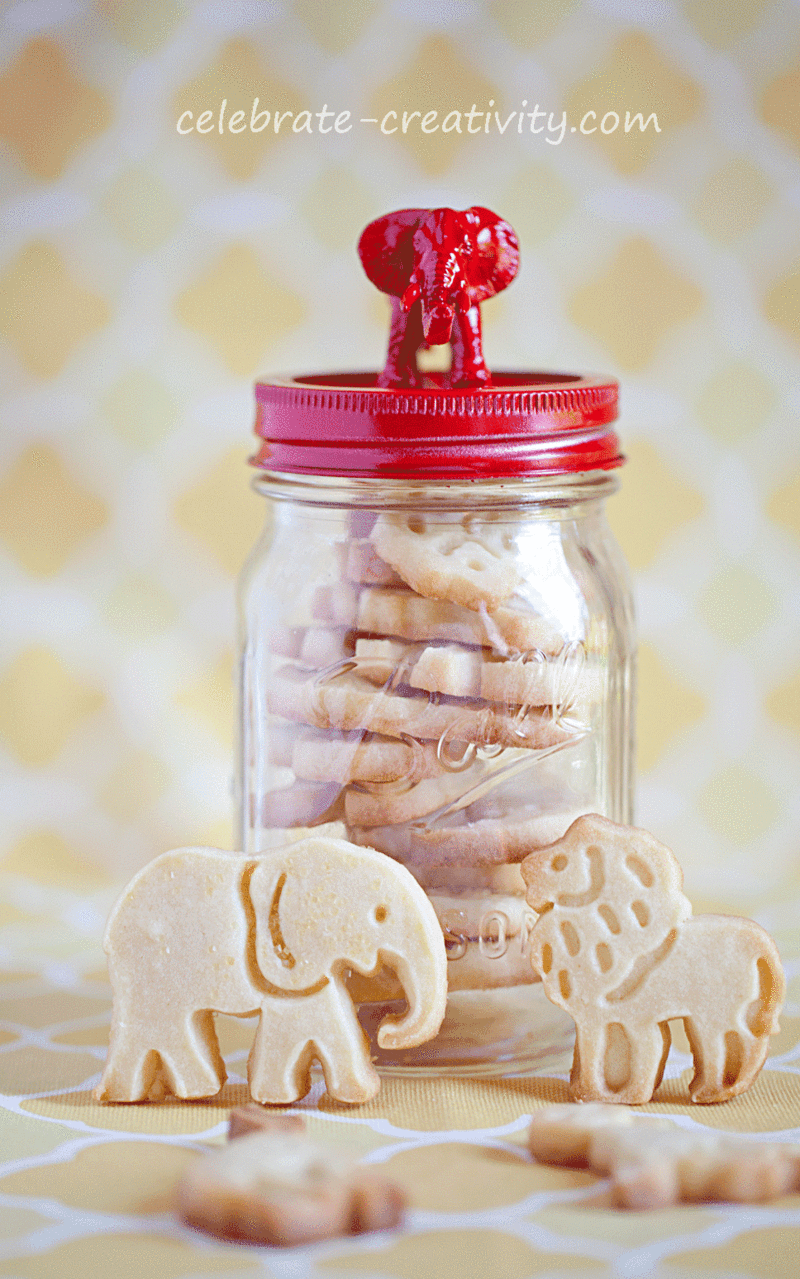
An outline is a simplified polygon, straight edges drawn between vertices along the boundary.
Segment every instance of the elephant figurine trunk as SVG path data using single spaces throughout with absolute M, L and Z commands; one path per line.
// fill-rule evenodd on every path
M 517 273 L 519 256 L 517 237 L 509 224 L 486 208 L 474 207 L 460 212 L 449 208 L 398 210 L 374 221 L 364 230 L 359 241 L 359 255 L 368 278 L 392 299 L 392 316 L 386 363 L 377 383 L 384 387 L 420 386 L 424 383 L 416 359 L 419 348 L 452 343 L 452 359 L 449 380 L 450 387 L 488 385 L 491 379 L 483 356 L 479 304 L 507 286 Z

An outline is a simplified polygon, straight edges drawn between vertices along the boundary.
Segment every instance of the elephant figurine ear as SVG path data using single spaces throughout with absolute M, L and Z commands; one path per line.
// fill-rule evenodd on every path
M 358 245 L 358 252 L 364 271 L 371 282 L 382 292 L 399 297 L 404 293 L 414 266 L 412 241 L 415 230 L 429 210 L 417 208 L 410 208 L 392 212 L 370 223 L 362 233 Z
M 516 234 L 509 223 L 487 208 L 473 205 L 466 213 L 476 246 L 476 252 L 471 256 L 466 269 L 473 301 L 479 303 L 493 296 L 508 286 L 516 276 L 519 264 L 519 246 Z

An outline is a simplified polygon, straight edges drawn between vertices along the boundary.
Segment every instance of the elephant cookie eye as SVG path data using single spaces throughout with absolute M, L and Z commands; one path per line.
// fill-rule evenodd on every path
M 381 905 L 375 908 L 374 916 L 376 923 L 384 923 L 388 914 L 388 910 L 386 906 Z
M 560 854 L 552 859 L 551 865 L 552 869 L 558 872 L 562 871 L 567 868 L 568 861 L 567 856 Z

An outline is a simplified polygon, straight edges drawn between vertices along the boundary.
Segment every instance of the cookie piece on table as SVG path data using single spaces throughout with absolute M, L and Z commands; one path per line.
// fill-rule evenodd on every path
M 236 1138 L 223 1147 L 195 1159 L 179 1183 L 177 1198 L 179 1213 L 185 1222 L 218 1238 L 255 1244 L 295 1246 L 330 1238 L 392 1228 L 401 1223 L 406 1201 L 397 1187 L 370 1168 L 361 1168 L 345 1153 L 323 1147 L 300 1133 L 257 1131 Z
M 574 1167 L 586 1167 L 610 1180 L 614 1206 L 637 1209 L 664 1208 L 676 1203 L 710 1201 L 763 1202 L 800 1189 L 800 1144 L 754 1142 L 724 1133 L 689 1131 L 664 1118 L 640 1116 L 624 1108 L 597 1103 L 546 1106 L 533 1115 L 529 1131 L 529 1149 L 539 1162 Z
M 489 609 L 495 609 L 513 593 L 521 581 L 521 572 L 516 557 L 512 530 L 487 516 L 468 515 L 454 522 L 431 518 L 420 512 L 391 512 L 380 515 L 371 533 L 371 541 L 378 553 L 418 595 L 437 600 L 448 600 L 471 609 L 478 609 L 482 604 Z
M 711 914 L 695 916 L 682 890 L 682 871 L 671 851 L 648 833 L 591 813 L 578 818 L 560 840 L 527 856 L 521 865 L 529 905 L 540 915 L 531 935 L 531 962 L 542 977 L 546 996 L 576 1021 L 576 1044 L 570 1087 L 574 1100 L 642 1104 L 649 1101 L 661 1080 L 670 1042 L 669 1021 L 683 1018 L 692 1047 L 696 1070 L 689 1089 L 692 1102 L 719 1103 L 744 1091 L 754 1081 L 767 1055 L 769 1036 L 778 1031 L 778 1017 L 785 993 L 785 980 L 776 946 L 767 933 L 751 919 Z
M 300 1116 L 267 1109 L 258 1103 L 251 1102 L 231 1111 L 229 1118 L 228 1135 L 229 1141 L 254 1132 L 265 1131 L 271 1133 L 303 1133 L 305 1129 L 304 1119 Z

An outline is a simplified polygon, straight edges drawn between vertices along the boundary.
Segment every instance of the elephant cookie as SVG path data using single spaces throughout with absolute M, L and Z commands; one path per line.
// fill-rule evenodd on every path
M 546 997 L 567 1011 L 576 1021 L 576 1043 L 570 1087 L 574 1100 L 643 1104 L 649 1101 L 661 1080 L 670 1044 L 669 1020 L 684 1019 L 696 1069 L 688 1091 L 693 1102 L 716 1104 L 748 1089 L 763 1065 L 785 994 L 785 978 L 776 946 L 767 933 L 751 919 L 711 914 L 695 916 L 682 890 L 682 872 L 672 853 L 650 834 L 592 814 L 579 817 L 560 840 L 527 856 L 521 866 L 528 904 L 540 915 L 531 935 L 531 962 L 542 978 Z
M 401 1223 L 405 1207 L 404 1197 L 397 1187 L 370 1168 L 362 1168 L 344 1152 L 325 1147 L 296 1132 L 260 1130 L 248 1132 L 198 1158 L 190 1166 L 179 1184 L 177 1198 L 179 1213 L 186 1223 L 224 1240 L 285 1247 L 306 1244 L 328 1238 L 393 1228 Z
M 586 1167 L 611 1180 L 612 1199 L 616 1207 L 638 1209 L 666 1208 L 676 1203 L 714 1201 L 763 1202 L 800 1189 L 800 1144 L 754 1142 L 723 1133 L 687 1131 L 665 1118 L 638 1115 L 617 1107 L 591 1103 L 583 1105 L 547 1105 L 533 1115 L 529 1132 L 529 1148 L 537 1161 L 569 1167 Z
M 419 595 L 436 600 L 448 600 L 476 611 L 483 604 L 489 611 L 498 608 L 515 590 L 521 581 L 521 573 L 514 554 L 514 539 L 509 529 L 488 517 L 466 516 L 457 522 L 427 519 L 423 513 L 392 512 L 380 515 L 371 533 L 371 540 L 380 557 Z
M 252 857 L 206 848 L 182 848 L 160 855 L 134 877 L 111 912 L 104 939 L 114 997 L 109 1055 L 95 1097 L 104 1101 L 129 1102 L 160 1098 L 167 1092 L 186 1099 L 218 1094 L 226 1075 L 214 1028 L 214 1012 L 238 1016 L 260 1014 L 256 1037 L 247 1065 L 251 1097 L 264 1104 L 290 1104 L 308 1093 L 312 1060 L 320 1061 L 330 1096 L 342 1102 L 362 1103 L 376 1094 L 381 1082 L 371 1063 L 345 978 L 350 969 L 368 976 L 384 965 L 396 973 L 406 993 L 407 1012 L 378 1029 L 378 1046 L 391 1050 L 415 1046 L 435 1036 L 444 1016 L 447 985 L 445 947 L 436 914 L 424 892 L 406 869 L 375 851 L 336 838 L 312 837 Z

